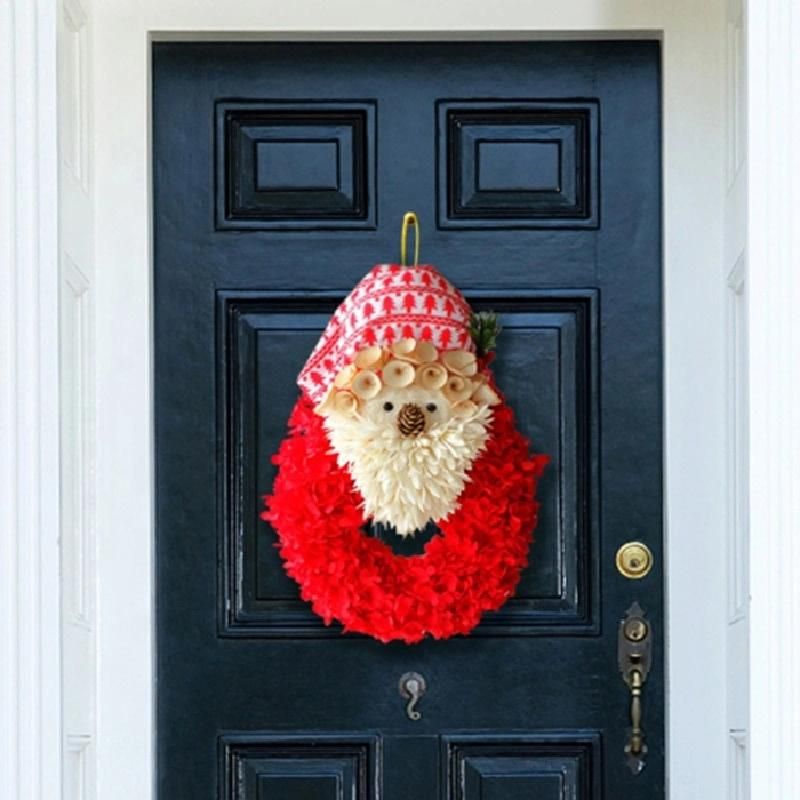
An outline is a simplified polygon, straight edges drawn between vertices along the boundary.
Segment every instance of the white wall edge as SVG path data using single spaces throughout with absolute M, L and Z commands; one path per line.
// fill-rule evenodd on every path
M 196 30 L 199 36 L 229 30 L 258 38 L 271 27 L 274 38 L 345 36 L 407 38 L 470 38 L 496 25 L 498 7 L 472 0 L 368 6 L 356 0 L 334 4 L 305 0 L 286 5 L 245 0 L 233 6 L 204 0 L 107 0 L 97 9 L 96 98 L 104 113 L 97 126 L 97 283 L 98 487 L 99 645 L 98 797 L 153 798 L 152 410 L 150 373 L 149 38 Z M 11 0 L 0 9 L 1 63 L 15 78 L 0 88 L 3 164 L 17 162 L 16 174 L 5 173 L 0 200 L 0 357 L 0 421 L 11 445 L 0 452 L 0 638 L 14 658 L 0 660 L 0 759 L 11 798 L 60 798 L 58 635 L 58 387 L 56 183 L 55 0 Z M 714 288 L 704 279 L 693 287 L 697 297 L 666 308 L 667 324 L 688 324 L 687 330 L 667 345 L 667 497 L 670 549 L 681 535 L 690 541 L 670 550 L 670 570 L 686 570 L 682 580 L 703 580 L 703 563 L 724 540 L 723 412 L 697 473 L 701 483 L 692 486 L 678 470 L 694 454 L 687 442 L 670 442 L 669 426 L 692 412 L 688 392 L 668 394 L 692 339 L 691 332 L 706 299 L 723 315 L 721 189 L 687 204 L 683 186 L 670 183 L 671 171 L 692 166 L 681 146 L 682 136 L 699 137 L 690 124 L 694 119 L 719 120 L 713 73 L 697 78 L 697 68 L 721 69 L 721 53 L 705 51 L 719 10 L 680 0 L 667 7 L 628 0 L 612 3 L 581 0 L 566 7 L 508 4 L 506 31 L 493 31 L 491 38 L 597 37 L 663 32 L 665 44 L 665 263 L 668 270 L 713 269 Z M 715 621 L 724 626 L 725 593 L 720 576 L 713 578 L 713 603 L 696 627 L 698 600 L 677 598 L 681 585 L 669 578 L 670 618 L 669 642 L 671 799 L 723 798 L 725 730 L 709 750 L 709 729 L 696 723 L 697 709 L 724 704 L 724 647 L 715 647 Z M 770 500 L 774 535 L 754 527 L 754 593 L 766 589 L 761 609 L 782 615 L 752 646 L 764 663 L 771 639 L 800 617 L 789 590 L 790 570 L 776 583 L 774 561 L 756 570 L 755 558 L 795 556 L 787 531 L 794 518 L 777 486 L 765 486 L 764 445 L 752 454 L 752 491 L 762 493 L 760 512 Z M 768 700 L 753 731 L 754 763 L 771 767 L 767 794 L 753 791 L 758 800 L 792 796 L 791 752 L 776 769 L 775 730 L 784 732 L 786 749 L 797 732 L 786 715 L 799 694 L 791 681 L 765 676 L 763 662 L 752 685 Z M 791 153 L 792 135 L 778 142 L 776 130 L 764 124 L 762 142 L 774 149 L 751 164 L 753 178 L 768 173 L 774 192 L 771 222 L 754 194 L 750 222 L 767 225 L 771 234 L 752 243 L 753 272 L 790 237 L 787 163 L 797 184 L 797 156 Z M 750 375 L 752 387 L 774 367 L 775 350 L 798 342 L 785 317 L 790 295 L 783 284 L 783 328 L 769 318 L 776 291 L 766 279 L 752 282 L 751 316 L 774 334 L 752 332 L 751 353 L 762 373 Z M 751 70 L 775 69 L 775 51 L 788 63 L 791 44 L 785 19 L 772 20 L 769 36 L 751 19 L 751 48 L 760 35 L 768 41 L 750 57 Z M 785 451 L 797 427 L 783 428 L 769 459 L 771 479 L 798 465 Z M 760 84 L 751 95 L 751 122 L 770 97 L 785 105 L 787 98 Z M 712 157 L 692 180 L 702 190 L 713 184 L 718 166 Z M 688 360 L 723 353 L 722 342 L 713 338 Z M 756 11 L 766 15 L 791 5 L 791 0 L 769 0 Z M 694 492 L 707 502 L 695 520 L 685 502 Z M 769 408 L 766 391 L 753 404 L 753 420 Z M 139 410 L 121 426 L 115 412 L 135 406 Z M 703 651 L 702 670 L 688 656 Z M 780 426 L 772 420 L 772 444 Z M 703 536 L 699 552 L 691 538 Z M 789 124 L 797 131 L 797 109 Z M 753 619 L 765 620 L 755 605 Z M 712 383 L 723 378 L 712 368 Z
M 498 13 L 477 0 L 396 6 L 347 2 L 329 6 L 309 0 L 288 5 L 242 2 L 234 7 L 184 0 L 130 4 L 122 0 L 97 9 L 97 103 L 113 111 L 97 121 L 97 196 L 117 198 L 98 207 L 98 362 L 100 408 L 98 412 L 98 529 L 127 520 L 112 549 L 100 544 L 101 602 L 101 683 L 99 757 L 101 797 L 123 776 L 153 775 L 153 752 L 142 743 L 153 740 L 153 693 L 147 672 L 152 662 L 152 579 L 148 576 L 121 599 L 119 589 L 127 574 L 151 570 L 152 478 L 149 192 L 148 42 L 153 39 L 216 38 L 398 38 L 581 38 L 641 36 L 643 30 L 664 41 L 665 258 L 667 297 L 666 381 L 668 570 L 669 626 L 668 636 L 670 798 L 724 798 L 727 744 L 725 724 L 725 574 L 713 555 L 725 551 L 724 364 L 724 276 L 722 272 L 722 218 L 724 175 L 723 69 L 724 19 L 721 1 L 702 8 L 685 0 L 665 8 L 634 3 L 578 2 L 566 8 L 508 5 L 502 18 L 507 30 L 486 32 L 497 24 Z M 705 375 L 707 397 L 701 414 L 694 413 L 698 375 Z M 141 409 L 122 426 L 114 422 L 113 409 L 135 405 Z M 686 587 L 705 583 L 710 594 L 701 607 Z M 699 706 L 718 735 L 696 724 Z M 107 624 L 126 631 L 126 642 L 115 642 Z M 127 496 L 109 500 L 124 480 Z M 696 652 L 704 652 L 704 670 L 697 670 Z M 121 342 L 128 354 L 120 365 L 118 351 Z M 134 751 L 130 749 L 132 725 L 136 730 Z M 124 732 L 114 721 L 127 719 Z
M 796 634 L 800 623 L 800 457 L 800 376 L 798 304 L 800 297 L 800 78 L 800 11 L 795 0 L 754 0 L 748 4 L 749 175 L 748 224 L 749 229 L 750 391 L 751 619 L 751 768 L 752 796 L 758 800 L 782 800 L 800 796 L 800 762 L 796 750 L 800 735 L 800 645 Z
M 11 0 L 0 7 L 0 61 L 5 78 L 0 84 L 0 290 L 0 512 L 0 674 L 0 772 L 5 796 L 35 800 L 60 798 L 59 520 L 58 328 L 57 187 L 56 0 Z

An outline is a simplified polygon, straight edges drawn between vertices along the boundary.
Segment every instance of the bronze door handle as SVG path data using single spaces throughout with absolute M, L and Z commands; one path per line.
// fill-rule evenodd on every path
M 618 665 L 624 681 L 630 690 L 630 725 L 627 742 L 624 749 L 629 767 L 634 774 L 640 774 L 644 767 L 647 748 L 642 722 L 643 716 L 643 688 L 646 682 L 651 664 L 651 631 L 649 622 L 645 620 L 644 612 L 638 603 L 634 603 L 620 623 L 618 634 Z

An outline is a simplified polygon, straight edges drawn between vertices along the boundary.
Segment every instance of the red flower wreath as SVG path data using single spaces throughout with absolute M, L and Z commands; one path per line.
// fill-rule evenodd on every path
M 276 530 L 285 570 L 301 587 L 301 596 L 328 625 L 336 618 L 346 631 L 364 633 L 384 642 L 399 640 L 414 644 L 429 635 L 439 640 L 470 631 L 479 623 L 482 613 L 500 608 L 513 594 L 527 560 L 537 519 L 536 486 L 549 458 L 529 453 L 527 440 L 515 429 L 513 411 L 504 403 L 495 407 L 490 438 L 472 468 L 457 511 L 439 525 L 440 533 L 428 542 L 421 556 L 397 556 L 386 543 L 365 534 L 362 500 L 347 471 L 337 464 L 321 419 L 308 399 L 300 398 L 289 419 L 290 432 L 272 461 L 280 468 L 271 496 L 265 498 L 267 509 L 260 515 Z

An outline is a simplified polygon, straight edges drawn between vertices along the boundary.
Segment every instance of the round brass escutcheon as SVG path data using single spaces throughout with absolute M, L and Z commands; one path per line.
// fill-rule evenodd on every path
M 641 579 L 649 573 L 653 565 L 653 557 L 649 548 L 641 542 L 629 542 L 622 545 L 616 553 L 616 566 L 621 575 L 629 579 Z

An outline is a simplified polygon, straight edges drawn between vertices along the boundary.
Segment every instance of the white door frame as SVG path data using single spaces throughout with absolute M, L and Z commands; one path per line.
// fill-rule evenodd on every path
M 60 732 L 59 451 L 58 217 L 55 213 L 58 181 L 56 131 L 56 3 L 32 1 L 0 3 L 0 773 L 4 792 L 15 799 L 60 797 Z
M 506 38 L 659 36 L 664 42 L 665 395 L 670 798 L 744 798 L 739 777 L 751 751 L 753 796 L 761 800 L 783 800 L 799 791 L 800 767 L 792 752 L 799 729 L 790 699 L 800 694 L 796 658 L 781 645 L 800 620 L 797 588 L 800 548 L 790 545 L 798 527 L 798 504 L 786 487 L 800 468 L 800 414 L 792 393 L 800 381 L 795 313 L 800 243 L 792 197 L 800 177 L 800 162 L 792 147 L 800 136 L 798 103 L 789 90 L 800 83 L 792 55 L 800 46 L 800 31 L 792 0 L 754 0 L 747 5 L 748 97 L 744 93 L 741 40 L 744 20 L 734 1 L 577 0 L 560 6 L 474 0 L 409 0 L 405 3 L 241 0 L 236 4 L 199 0 L 7 0 L 0 10 L 3 62 L 14 79 L 0 86 L 2 165 L 16 161 L 16 170 L 4 172 L 0 201 L 0 284 L 3 306 L 0 376 L 2 523 L 0 534 L 0 646 L 14 657 L 0 660 L 0 753 L 13 798 L 114 797 L 147 800 L 153 796 L 153 524 L 149 99 L 149 41 L 155 37 L 277 38 Z M 70 116 L 83 131 L 85 191 L 90 200 L 79 226 L 62 207 L 60 225 L 89 232 L 78 271 L 92 278 L 79 292 L 92 296 L 95 327 L 76 363 L 93 365 L 96 415 L 86 436 L 92 452 L 86 459 L 65 459 L 62 452 L 87 443 L 60 439 L 58 289 L 65 279 L 57 234 L 58 174 L 54 121 L 58 111 L 53 47 L 58 16 L 66 13 L 92 33 L 80 42 L 73 66 L 88 73 L 81 101 L 100 113 Z M 87 472 L 88 480 L 71 480 L 83 497 L 98 568 L 81 573 L 96 604 L 97 653 L 86 673 L 60 675 L 60 623 L 58 461 Z M 60 785 L 70 747 L 58 744 L 76 683 L 89 678 L 98 712 L 89 722 L 91 767 L 77 760 L 78 780 Z M 728 562 L 730 488 L 735 482 L 753 510 L 751 546 L 752 658 L 749 680 L 734 625 L 742 597 L 747 620 L 746 523 Z M 738 415 L 754 432 L 751 455 L 726 448 Z M 731 361 L 750 366 L 741 404 L 730 413 L 726 398 L 743 374 L 725 366 Z M 726 343 L 738 313 L 750 328 L 743 355 Z M 754 709 L 749 736 L 747 714 L 735 702 L 744 694 Z M 726 300 L 728 276 L 739 302 Z

